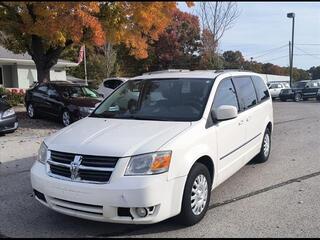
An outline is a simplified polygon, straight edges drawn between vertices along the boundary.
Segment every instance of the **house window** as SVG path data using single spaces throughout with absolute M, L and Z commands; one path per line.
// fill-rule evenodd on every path
M 3 70 L 1 66 L 0 69 L 0 85 L 3 85 Z

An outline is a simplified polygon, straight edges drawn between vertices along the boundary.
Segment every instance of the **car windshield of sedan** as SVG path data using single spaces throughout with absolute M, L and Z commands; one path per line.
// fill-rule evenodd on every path
M 89 117 L 113 118 L 124 119 L 158 120 L 161 121 L 195 121 L 201 118 L 213 83 L 213 79 L 197 79 L 187 78 L 183 79 L 154 79 L 132 80 L 125 83 L 108 97 Z
M 98 98 L 100 97 L 98 93 L 92 89 L 89 88 L 85 86 L 62 86 L 64 87 L 60 87 L 61 94 L 65 97 L 69 98 L 84 97 L 94 98 Z

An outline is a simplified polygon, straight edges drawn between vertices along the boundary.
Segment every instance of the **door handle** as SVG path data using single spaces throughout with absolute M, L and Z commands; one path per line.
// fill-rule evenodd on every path
M 240 126 L 244 124 L 244 120 L 242 120 L 237 124 Z

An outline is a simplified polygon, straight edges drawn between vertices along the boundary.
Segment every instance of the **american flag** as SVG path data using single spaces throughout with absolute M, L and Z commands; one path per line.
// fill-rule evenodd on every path
M 78 64 L 79 64 L 83 61 L 84 53 L 84 49 L 85 45 L 82 45 L 80 49 L 78 60 Z

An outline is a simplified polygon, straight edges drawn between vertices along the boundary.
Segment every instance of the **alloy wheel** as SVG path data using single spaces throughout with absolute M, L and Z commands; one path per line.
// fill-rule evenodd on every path
M 191 208 L 194 214 L 196 215 L 200 215 L 203 211 L 205 208 L 207 202 L 208 188 L 208 184 L 205 176 L 201 174 L 202 175 L 198 175 L 193 184 L 191 192 Z
M 62 116 L 62 120 L 65 127 L 66 126 L 70 125 L 71 120 L 69 112 L 65 111 L 64 111 Z

